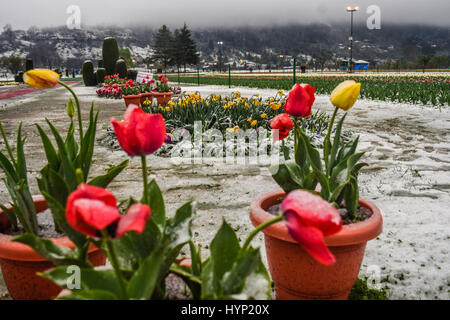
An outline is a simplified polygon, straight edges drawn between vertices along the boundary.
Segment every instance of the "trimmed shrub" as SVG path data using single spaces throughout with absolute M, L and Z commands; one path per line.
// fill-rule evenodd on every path
M 96 79 L 98 84 L 100 84 L 104 82 L 104 78 L 106 77 L 106 69 L 104 68 L 98 68 L 96 72 Z
M 129 69 L 128 71 L 127 78 L 129 79 L 133 79 L 131 80 L 136 81 L 137 76 L 138 72 L 137 70 L 133 69 Z
M 123 59 L 118 59 L 115 65 L 115 74 L 119 74 L 120 79 L 121 78 L 124 78 L 128 76 L 128 73 L 126 63 Z
M 99 61 L 98 59 L 98 68 L 104 68 L 104 62 L 101 58 Z
M 26 59 L 25 67 L 26 71 L 28 71 L 34 69 L 34 64 L 32 59 L 28 58 L 29 59 Z
M 94 67 L 92 61 L 88 60 L 84 62 L 82 68 L 83 79 L 85 86 L 96 86 L 97 84 L 96 78 L 94 74 Z
M 118 60 L 119 56 L 119 50 L 117 42 L 115 38 L 108 37 L 110 38 L 104 38 L 102 51 L 103 59 L 103 63 L 104 67 L 106 70 L 107 75 L 113 75 L 115 71 L 116 61 Z

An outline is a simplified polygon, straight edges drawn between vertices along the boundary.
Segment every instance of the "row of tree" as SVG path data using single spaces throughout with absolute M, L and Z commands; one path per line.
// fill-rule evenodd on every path
M 197 50 L 197 45 L 195 41 L 192 37 L 192 33 L 185 23 L 182 29 L 177 29 L 172 33 L 168 27 L 164 25 L 159 29 L 154 37 L 152 45 L 153 54 L 144 61 L 148 65 L 151 63 L 160 63 L 165 69 L 169 66 L 176 66 L 179 71 L 182 66 L 186 70 L 186 65 L 197 65 L 200 60 L 199 54 Z

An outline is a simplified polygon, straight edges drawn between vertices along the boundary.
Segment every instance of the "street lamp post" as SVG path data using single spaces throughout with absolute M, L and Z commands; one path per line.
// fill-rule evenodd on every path
M 349 36 L 350 44 L 350 53 L 349 66 L 349 70 L 350 74 L 352 72 L 353 62 L 353 53 L 352 55 L 353 47 L 353 13 L 359 10 L 359 8 L 358 6 L 351 8 L 353 7 L 349 6 L 346 9 L 346 11 L 351 13 L 351 21 L 350 38 Z

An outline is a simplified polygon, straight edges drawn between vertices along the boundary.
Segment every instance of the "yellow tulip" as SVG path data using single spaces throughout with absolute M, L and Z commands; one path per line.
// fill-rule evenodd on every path
M 23 79 L 25 83 L 32 87 L 41 89 L 52 88 L 56 86 L 60 79 L 60 75 L 55 72 L 51 70 L 45 69 L 34 69 L 28 71 L 23 75 Z
M 341 109 L 346 111 L 352 108 L 359 96 L 361 87 L 361 83 L 357 83 L 352 80 L 348 80 L 341 83 L 332 91 L 331 95 L 330 100 L 334 106 Z

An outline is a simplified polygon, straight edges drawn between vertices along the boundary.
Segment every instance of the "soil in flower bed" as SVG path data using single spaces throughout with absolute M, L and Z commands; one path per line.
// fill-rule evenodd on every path
M 350 217 L 346 208 L 341 208 L 337 210 L 340 214 L 342 219 L 343 225 L 346 225 L 366 220 L 367 219 L 372 215 L 372 212 L 368 209 L 364 207 L 360 206 L 357 210 L 355 218 L 353 219 Z M 271 214 L 277 216 L 282 215 L 281 208 L 280 209 L 281 204 L 276 204 L 267 209 L 267 211 Z
M 45 238 L 58 238 L 64 236 L 64 234 L 55 230 L 54 220 L 52 215 L 50 209 L 46 209 L 46 210 L 38 214 L 37 218 L 39 230 L 38 232 L 40 237 Z M 0 230 L 2 233 L 13 236 L 17 236 L 26 233 L 23 227 L 19 222 L 16 230 L 12 226 L 7 230 Z

